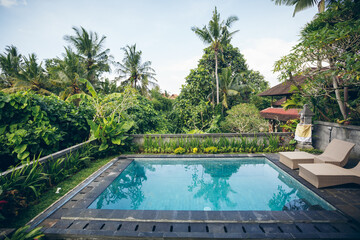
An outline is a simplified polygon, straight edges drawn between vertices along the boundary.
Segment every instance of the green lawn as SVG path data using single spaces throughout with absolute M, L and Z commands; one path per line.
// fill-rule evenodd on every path
M 63 196 L 72 189 L 108 162 L 116 156 L 111 156 L 105 158 L 96 160 L 91 162 L 89 167 L 78 172 L 71 177 L 67 178 L 62 182 L 50 189 L 46 192 L 41 195 L 38 200 L 32 204 L 26 209 L 20 212 L 18 216 L 14 219 L 10 219 L 5 223 L 3 223 L 7 225 L 0 227 L 12 228 L 16 228 L 21 227 L 25 225 L 33 218 L 44 210 L 57 200 Z M 59 194 L 55 193 L 56 189 L 60 187 L 61 189 Z

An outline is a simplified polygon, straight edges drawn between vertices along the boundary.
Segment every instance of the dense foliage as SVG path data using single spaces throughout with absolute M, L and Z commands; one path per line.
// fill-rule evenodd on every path
M 79 143 L 85 140 L 89 137 L 89 128 L 87 121 L 92 119 L 94 114 L 94 110 L 91 106 L 81 104 L 78 108 L 72 104 L 65 102 L 54 96 L 44 96 L 28 92 L 19 92 L 11 94 L 0 92 L 0 168 L 5 169 L 10 165 L 16 164 L 23 160 L 29 160 L 40 155 L 44 156 Z
M 221 53 L 222 58 L 219 58 L 219 78 L 220 98 L 221 104 L 216 105 L 216 89 L 214 81 L 215 62 L 213 57 L 214 53 L 211 48 L 204 49 L 204 54 L 200 60 L 197 68 L 191 70 L 189 75 L 186 78 L 186 84 L 182 86 L 181 93 L 174 103 L 173 121 L 176 125 L 176 132 L 185 132 L 196 129 L 208 132 L 212 132 L 229 131 L 225 128 L 221 128 L 219 124 L 227 114 L 225 110 L 230 109 L 234 106 L 240 103 L 253 103 L 259 108 L 264 109 L 270 105 L 270 100 L 262 99 L 255 95 L 269 88 L 268 82 L 264 80 L 264 77 L 257 72 L 249 69 L 243 56 L 238 49 L 229 44 L 227 44 Z
M 307 77 L 304 86 L 297 86 L 300 94 L 295 97 L 301 97 L 301 100 L 297 99 L 293 102 L 311 103 L 317 118 L 321 120 L 343 122 L 351 122 L 354 124 L 359 124 L 360 114 L 360 104 L 359 100 L 360 80 L 359 76 L 360 68 L 359 56 L 360 52 L 360 1 L 344 0 L 346 1 L 333 1 L 333 4 L 329 4 L 327 10 L 317 15 L 317 17 L 302 30 L 301 35 L 300 43 L 294 47 L 291 53 L 277 62 L 275 66 L 275 71 L 281 72 L 281 80 L 292 80 L 293 76 L 302 75 Z
M 244 103 L 235 106 L 231 108 L 231 109 L 227 111 L 227 115 L 223 123 L 223 128 L 231 132 L 243 133 L 244 132 L 265 132 L 268 126 L 268 122 L 261 117 L 257 108 L 252 104 L 248 104 Z
M 89 145 L 76 152 L 71 153 L 64 157 L 54 160 L 48 162 L 44 165 L 36 161 L 31 165 L 26 165 L 22 168 L 16 169 L 14 166 L 12 173 L 4 176 L 0 176 L 0 227 L 6 227 L 6 221 L 13 219 L 20 214 L 22 210 L 26 208 L 37 199 L 38 199 L 40 195 L 61 181 L 71 176 L 78 171 L 88 166 L 88 165 L 93 158 L 91 157 L 96 155 L 97 147 L 93 145 Z

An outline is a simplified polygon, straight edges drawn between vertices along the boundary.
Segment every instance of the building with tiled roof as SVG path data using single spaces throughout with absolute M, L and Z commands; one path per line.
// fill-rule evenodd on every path
M 291 90 L 293 84 L 298 86 L 303 84 L 305 80 L 305 76 L 297 76 L 292 79 L 292 81 L 286 81 L 285 83 L 281 83 L 257 95 L 260 96 L 271 96 L 272 98 L 271 103 L 271 107 L 265 109 L 260 111 L 260 115 L 264 118 L 269 120 L 269 131 L 272 132 L 276 131 L 280 124 L 284 123 L 289 120 L 295 119 L 299 119 L 299 113 L 302 109 L 294 109 L 284 110 L 281 105 L 288 99 L 292 96 L 293 92 Z M 283 96 L 282 98 L 276 101 L 273 101 L 273 97 L 277 97 L 279 96 Z

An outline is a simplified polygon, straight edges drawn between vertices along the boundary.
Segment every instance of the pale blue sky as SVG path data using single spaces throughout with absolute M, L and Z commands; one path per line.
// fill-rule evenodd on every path
M 233 25 L 232 30 L 241 30 L 233 37 L 232 44 L 244 54 L 250 68 L 261 72 L 272 86 L 278 83 L 276 75 L 271 72 L 274 62 L 287 53 L 298 39 L 301 28 L 315 16 L 317 9 L 313 8 L 303 11 L 292 17 L 293 7 L 277 6 L 270 0 L 135 0 L 129 1 L 117 0 L 0 0 L 0 52 L 4 52 L 6 45 L 16 45 L 22 54 L 36 53 L 41 60 L 59 56 L 64 52 L 63 47 L 68 44 L 62 39 L 64 35 L 73 34 L 72 26 L 80 26 L 106 36 L 105 47 L 109 48 L 116 61 L 122 61 L 123 54 L 120 48 L 136 43 L 138 49 L 143 51 L 143 60 L 150 60 L 157 74 L 158 83 L 162 90 L 166 90 L 172 93 L 179 93 L 180 89 L 191 69 L 196 67 L 198 61 L 203 54 L 202 50 L 206 47 L 191 30 L 192 25 L 201 27 L 209 22 L 213 10 L 216 5 L 223 19 L 235 14 L 240 20 Z

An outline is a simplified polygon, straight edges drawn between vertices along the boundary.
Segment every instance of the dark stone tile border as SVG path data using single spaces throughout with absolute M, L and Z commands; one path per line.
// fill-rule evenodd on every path
M 173 236 L 182 237 L 196 237 L 195 233 L 191 231 L 191 226 L 198 226 L 202 224 L 213 228 L 220 227 L 218 235 L 210 231 L 201 236 L 221 238 L 224 233 L 228 238 L 232 236 L 226 229 L 228 224 L 233 229 L 241 227 L 243 237 L 248 237 L 250 231 L 255 228 L 261 238 L 298 238 L 297 235 L 305 236 L 303 232 L 296 230 L 293 235 L 283 235 L 288 232 L 278 230 L 291 225 L 297 228 L 305 228 L 311 225 L 317 232 L 307 237 L 325 237 L 319 235 L 326 232 L 325 228 L 334 229 L 331 224 L 337 224 L 343 228 L 344 223 L 354 225 L 353 229 L 359 229 L 353 219 L 337 209 L 333 211 L 166 211 L 144 210 L 120 210 L 86 209 L 133 160 L 132 158 L 231 158 L 258 157 L 265 157 L 277 166 L 324 199 L 331 197 L 327 191 L 318 190 L 299 177 L 297 172 L 284 167 L 279 161 L 278 154 L 217 154 L 215 155 L 124 155 L 114 159 L 99 170 L 30 222 L 32 228 L 41 225 L 45 228 L 45 233 L 52 235 L 64 234 L 68 236 L 72 235 L 77 236 L 85 234 L 84 230 L 89 226 L 95 229 L 100 229 L 101 235 L 98 230 L 90 234 L 102 236 L 108 235 L 102 229 L 105 225 L 108 229 L 110 223 L 117 224 L 124 224 L 120 236 L 135 237 L 145 236 L 143 230 L 138 231 L 137 227 L 143 228 L 149 224 L 156 227 L 160 224 L 176 228 L 163 234 L 148 235 L 154 237 L 169 237 Z M 334 197 L 330 202 L 333 206 L 344 204 L 341 199 Z M 189 228 L 187 233 L 175 229 L 182 226 Z M 320 224 L 324 230 L 319 229 L 313 224 Z M 240 234 L 239 230 L 228 231 Z M 116 230 L 109 235 L 119 234 Z M 251 230 L 245 230 L 245 224 Z M 92 232 L 88 228 L 86 235 Z M 124 225 L 129 228 L 126 232 Z M 300 227 L 298 224 L 306 224 Z

